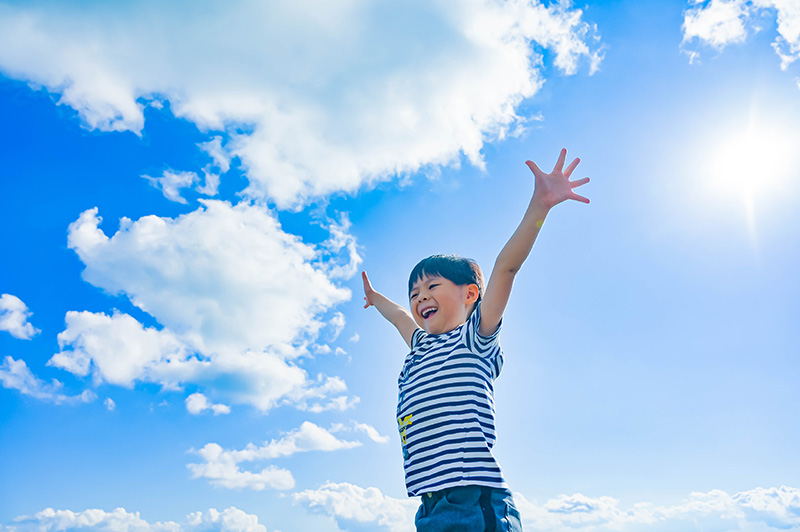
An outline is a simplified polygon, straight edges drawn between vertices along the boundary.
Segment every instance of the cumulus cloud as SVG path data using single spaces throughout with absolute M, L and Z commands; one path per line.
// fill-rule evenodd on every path
M 9 294 L 3 294 L 0 297 L 0 331 L 6 331 L 16 338 L 23 339 L 30 339 L 40 331 L 27 321 L 32 314 L 24 303 L 16 296 Z
M 192 414 L 197 415 L 207 410 L 212 410 L 215 415 L 226 414 L 230 414 L 230 407 L 223 404 L 214 404 L 208 401 L 207 397 L 201 393 L 197 392 L 190 395 L 185 399 L 185 404 L 188 412 Z
M 70 372 L 78 376 L 85 376 L 92 373 L 96 384 L 103 382 L 131 388 L 136 380 L 159 380 L 159 369 L 166 363 L 185 362 L 188 356 L 187 349 L 176 336 L 168 331 L 144 327 L 134 318 L 126 314 L 115 312 L 111 316 L 101 313 L 69 311 L 66 316 L 66 329 L 57 336 L 62 351 L 54 355 L 47 364 Z M 176 388 L 178 382 L 164 381 L 165 387 Z
M 776 16 L 777 24 L 777 35 L 772 45 L 781 62 L 781 69 L 786 70 L 790 64 L 800 58 L 800 4 L 795 0 L 712 0 L 703 2 L 690 2 L 696 6 L 686 10 L 683 24 L 684 44 L 696 39 L 719 50 L 733 43 L 745 42 L 748 34 L 748 26 L 757 31 L 755 24 L 759 16 Z M 690 57 L 697 58 L 698 52 L 694 50 L 689 50 Z
M 69 395 L 62 393 L 63 383 L 54 379 L 48 383 L 35 376 L 28 367 L 24 360 L 15 360 L 10 356 L 6 356 L 0 366 L 0 384 L 6 388 L 18 390 L 21 394 L 57 404 L 65 403 L 70 404 L 91 402 L 97 397 L 91 390 L 84 390 L 80 395 Z
M 720 49 L 731 43 L 744 41 L 746 37 L 745 20 L 748 14 L 744 0 L 712 0 L 705 5 L 698 6 L 687 10 L 684 15 L 683 29 L 685 42 L 697 38 L 716 48 Z
M 90 509 L 76 512 L 68 510 L 56 510 L 48 508 L 31 516 L 20 516 L 7 526 L 0 525 L 0 532 L 56 532 L 78 530 L 88 530 L 113 532 L 266 532 L 266 527 L 258 522 L 257 516 L 248 514 L 234 506 L 221 511 L 212 508 L 204 512 L 194 512 L 188 515 L 182 523 L 171 521 L 150 523 L 140 517 L 139 512 L 129 512 L 121 507 L 109 512 L 99 509 Z
M 85 211 L 69 226 L 68 243 L 85 265 L 84 279 L 112 294 L 124 294 L 137 306 L 198 351 L 205 352 L 289 347 L 299 336 L 316 334 L 323 324 L 316 314 L 350 298 L 350 291 L 334 284 L 315 261 L 321 261 L 322 251 L 283 231 L 275 216 L 263 208 L 245 203 L 233 206 L 223 201 L 203 200 L 201 208 L 173 219 L 147 215 L 135 222 L 123 217 L 118 232 L 110 238 L 98 227 L 101 221 L 96 208 Z
M 214 485 L 229 488 L 244 488 L 260 490 L 269 488 L 283 490 L 294 488 L 295 482 L 290 471 L 273 466 L 268 466 L 257 472 L 243 470 L 238 466 L 243 462 L 266 461 L 281 457 L 286 457 L 298 453 L 316 451 L 335 451 L 360 446 L 361 442 L 338 439 L 330 432 L 310 422 L 306 421 L 297 429 L 276 440 L 271 440 L 258 447 L 251 443 L 241 450 L 226 450 L 216 443 L 208 443 L 196 453 L 205 461 L 199 464 L 187 464 L 193 478 L 205 478 Z
M 340 410 L 352 407 L 359 399 L 345 395 L 347 386 L 340 378 L 318 375 L 312 378 L 291 360 L 307 350 L 326 323 L 321 316 L 331 307 L 349 298 L 350 292 L 334 283 L 331 276 L 336 268 L 354 269 L 352 265 L 341 265 L 338 260 L 358 262 L 361 258 L 349 251 L 339 254 L 351 241 L 340 222 L 332 234 L 336 244 L 326 241 L 317 246 L 304 244 L 298 237 L 283 232 L 275 216 L 263 207 L 243 203 L 233 206 L 225 202 L 208 200 L 197 210 L 174 219 L 147 216 L 135 221 L 121 219 L 119 230 L 109 238 L 99 227 L 101 220 L 95 208 L 84 212 L 69 228 L 68 243 L 86 265 L 82 277 L 111 294 L 124 294 L 138 307 L 152 316 L 163 328 L 146 327 L 132 316 L 116 311 L 112 314 L 68 311 L 65 330 L 57 336 L 61 349 L 48 363 L 82 377 L 90 374 L 94 380 L 132 388 L 136 382 L 155 382 L 167 389 L 180 389 L 194 383 L 204 398 L 213 393 L 213 403 L 201 403 L 198 396 L 186 403 L 191 413 L 206 407 L 222 414 L 229 403 L 250 404 L 265 412 L 279 404 L 292 404 L 307 411 Z M 342 326 L 335 314 L 333 327 Z
M 589 497 L 582 494 L 562 495 L 539 504 L 528 500 L 520 493 L 515 493 L 514 498 L 522 517 L 524 529 L 554 532 L 573 532 L 580 529 L 589 532 L 669 532 L 677 530 L 710 530 L 751 532 L 755 531 L 800 529 L 800 490 L 784 486 L 779 488 L 758 488 L 732 495 L 720 490 L 713 490 L 707 493 L 694 493 L 684 502 L 671 506 L 660 506 L 647 502 L 638 503 L 628 508 L 621 508 L 617 500 L 607 496 Z M 377 488 L 365 488 L 345 483 L 327 483 L 318 489 L 308 490 L 294 494 L 295 501 L 344 521 L 353 520 L 364 523 L 371 523 L 392 531 L 413 530 L 413 516 L 419 500 L 397 499 L 383 495 Z
M 156 383 L 169 390 L 179 390 L 189 383 L 204 387 L 217 396 L 235 404 L 249 404 L 265 412 L 280 404 L 291 404 L 304 410 L 318 411 L 349 408 L 359 399 L 345 396 L 346 384 L 339 378 L 320 375 L 313 379 L 302 369 L 274 353 L 247 351 L 243 352 L 229 351 L 205 356 L 192 351 L 170 331 L 144 327 L 134 317 L 117 312 L 110 316 L 103 313 L 69 312 L 67 316 L 67 329 L 58 336 L 62 351 L 53 356 L 48 364 L 68 371 L 79 376 L 91 375 L 96 385 L 104 382 L 130 388 L 137 382 Z M 199 406 L 197 397 L 186 403 L 189 411 Z M 224 413 L 226 405 L 219 404 L 210 406 L 216 413 Z
M 777 27 L 778 35 L 772 45 L 781 60 L 781 69 L 786 70 L 789 65 L 800 58 L 800 6 L 795 0 L 755 0 L 754 4 L 759 7 L 764 8 L 774 8 L 777 12 Z
M 114 411 L 116 407 L 116 403 L 111 398 L 107 397 L 104 401 L 104 405 L 105 405 L 108 411 Z
M 373 523 L 392 532 L 410 532 L 414 530 L 414 515 L 419 505 L 419 500 L 406 498 L 400 499 L 383 495 L 380 490 L 374 487 L 364 488 L 348 483 L 333 483 L 329 482 L 317 489 L 307 490 L 294 494 L 294 501 L 310 508 L 330 515 L 338 520 L 347 521 L 355 521 L 361 523 Z
M 58 103 L 74 108 L 86 126 L 106 131 L 143 131 L 145 102 L 169 101 L 172 112 L 210 133 L 206 150 L 223 173 L 231 157 L 239 157 L 250 183 L 245 193 L 252 198 L 268 198 L 284 209 L 339 191 L 356 191 L 362 186 L 427 167 L 457 163 L 461 156 L 482 167 L 481 148 L 486 141 L 505 137 L 524 122 L 514 111 L 523 99 L 533 96 L 542 84 L 543 48 L 551 50 L 556 68 L 571 75 L 583 61 L 593 73 L 602 59 L 596 28 L 582 19 L 583 13 L 563 2 L 544 5 L 536 0 L 472 0 L 456 4 L 442 0 L 376 4 L 363 0 L 335 4 L 308 1 L 277 3 L 248 0 L 204 5 L 187 18 L 179 5 L 149 0 L 132 5 L 116 3 L 113 10 L 91 2 L 0 5 L 0 70 L 7 76 L 37 84 L 58 95 Z M 217 188 L 207 177 L 207 194 Z

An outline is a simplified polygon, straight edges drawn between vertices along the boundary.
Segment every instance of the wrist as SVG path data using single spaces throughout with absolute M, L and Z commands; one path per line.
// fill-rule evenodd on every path
M 529 204 L 528 211 L 534 218 L 541 225 L 552 207 L 547 204 L 543 199 L 534 194 Z

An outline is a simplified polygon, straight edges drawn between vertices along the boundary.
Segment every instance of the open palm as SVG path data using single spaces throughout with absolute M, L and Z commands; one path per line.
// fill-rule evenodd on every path
M 577 157 L 564 171 L 564 166 L 566 158 L 567 149 L 562 149 L 557 162 L 552 172 L 548 174 L 544 173 L 536 164 L 531 161 L 526 162 L 535 177 L 534 197 L 538 198 L 548 209 L 568 199 L 576 200 L 585 203 L 589 203 L 589 199 L 575 193 L 574 189 L 591 181 L 588 177 L 573 181 L 569 181 L 570 177 L 580 161 Z

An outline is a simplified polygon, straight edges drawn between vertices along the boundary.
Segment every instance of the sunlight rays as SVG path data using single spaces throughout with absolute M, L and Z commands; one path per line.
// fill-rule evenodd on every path
M 738 204 L 743 208 L 748 231 L 754 245 L 757 245 L 757 226 L 758 210 L 766 208 L 769 204 L 784 195 L 800 176 L 800 138 L 794 130 L 774 115 L 767 117 L 759 114 L 753 109 L 745 127 L 728 127 L 709 146 L 705 184 L 712 196 L 723 202 Z

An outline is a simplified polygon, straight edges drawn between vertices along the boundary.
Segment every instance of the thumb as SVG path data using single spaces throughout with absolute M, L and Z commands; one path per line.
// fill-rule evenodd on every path
M 528 160 L 526 164 L 530 169 L 535 176 L 538 177 L 544 174 L 536 164 L 532 161 Z

